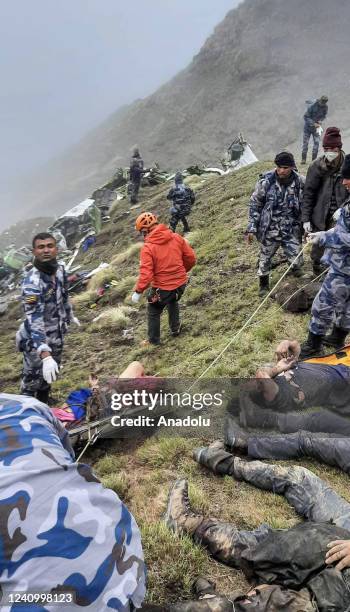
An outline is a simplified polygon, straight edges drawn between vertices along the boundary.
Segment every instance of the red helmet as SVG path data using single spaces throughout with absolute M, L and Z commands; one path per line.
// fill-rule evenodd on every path
M 137 231 L 148 230 L 156 224 L 158 223 L 157 217 L 152 213 L 148 212 L 144 212 L 139 215 L 136 220 L 135 224 L 135 228 Z

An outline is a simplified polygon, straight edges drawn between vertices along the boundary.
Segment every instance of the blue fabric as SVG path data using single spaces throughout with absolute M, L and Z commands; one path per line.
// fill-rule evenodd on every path
M 84 253 L 85 252 L 96 242 L 96 236 L 90 236 L 86 237 L 82 245 L 82 249 Z
M 81 388 L 70 393 L 66 401 L 69 407 L 72 411 L 76 419 L 80 419 L 84 417 L 86 412 L 86 403 L 89 398 L 92 394 L 91 390 L 86 388 Z

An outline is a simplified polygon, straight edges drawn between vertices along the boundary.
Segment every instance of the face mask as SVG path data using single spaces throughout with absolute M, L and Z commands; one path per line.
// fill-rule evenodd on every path
M 328 162 L 332 162 L 333 161 L 338 157 L 338 153 L 334 152 L 326 152 L 325 151 L 324 156 Z

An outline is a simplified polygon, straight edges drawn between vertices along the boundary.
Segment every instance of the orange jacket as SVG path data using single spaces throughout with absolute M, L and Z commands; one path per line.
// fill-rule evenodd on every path
M 184 238 L 178 234 L 173 232 L 163 224 L 159 224 L 146 236 L 144 245 L 142 248 L 140 256 L 140 268 L 139 277 L 135 289 L 137 292 L 141 293 L 150 285 L 155 288 L 160 288 L 166 290 L 170 290 L 175 289 L 187 282 L 187 276 L 186 272 L 190 270 L 196 262 L 195 252 Z

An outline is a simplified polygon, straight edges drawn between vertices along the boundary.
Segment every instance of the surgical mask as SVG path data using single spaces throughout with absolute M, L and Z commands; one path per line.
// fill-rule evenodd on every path
M 326 152 L 325 151 L 324 156 L 328 162 L 332 162 L 333 161 L 337 158 L 339 154 L 336 152 L 332 152 L 332 151 L 330 152 Z

